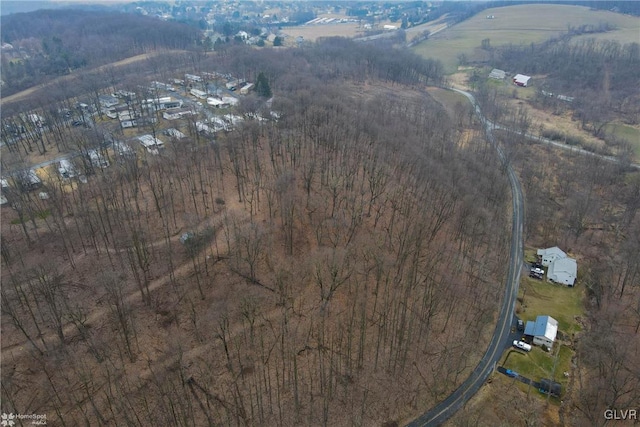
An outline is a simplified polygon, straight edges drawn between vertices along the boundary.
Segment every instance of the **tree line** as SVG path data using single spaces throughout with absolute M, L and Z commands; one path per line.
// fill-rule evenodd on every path
M 3 94 L 8 95 L 47 80 L 54 76 L 64 75 L 85 67 L 94 67 L 146 52 L 161 49 L 183 49 L 194 48 L 200 40 L 200 31 L 186 25 L 143 16 L 112 12 L 93 12 L 77 10 L 41 10 L 33 12 L 8 15 L 1 18 L 2 42 L 15 44 L 15 49 L 28 53 L 28 57 L 22 55 L 17 59 L 10 60 L 4 53 L 1 73 L 6 85 L 3 89 Z

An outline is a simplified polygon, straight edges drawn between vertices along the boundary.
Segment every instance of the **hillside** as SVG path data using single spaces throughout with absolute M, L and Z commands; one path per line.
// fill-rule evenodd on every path
M 1 75 L 4 82 L 3 97 L 23 89 L 44 82 L 53 77 L 68 74 L 83 68 L 90 68 L 158 49 L 182 49 L 194 47 L 200 39 L 199 31 L 184 24 L 163 21 L 143 16 L 111 12 L 95 12 L 75 10 L 39 10 L 39 11 L 2 16 L 0 23 L 2 27 L 2 60 Z
M 509 227 L 507 184 L 493 149 L 463 131 L 470 124 L 466 114 L 454 121 L 421 87 L 436 77 L 433 65 L 409 54 L 338 40 L 326 40 L 310 49 L 262 52 L 246 49 L 201 58 L 198 70 L 247 70 L 247 64 L 260 64 L 273 85 L 275 118 L 255 99 L 242 107 L 246 118 L 235 131 L 210 136 L 197 132 L 192 118 L 181 123 L 187 138 L 173 142 L 158 156 L 144 154 L 97 171 L 86 184 L 64 181 L 57 172 L 43 173 L 48 199 L 26 192 L 12 192 L 13 209 L 5 209 L 2 225 L 2 349 L 3 401 L 8 411 L 46 413 L 52 423 L 63 417 L 66 424 L 192 425 L 213 424 L 281 425 L 375 425 L 410 418 L 454 390 L 477 363 L 485 346 L 476 343 L 491 334 L 502 282 Z M 90 143 L 95 133 L 62 128 L 63 141 Z M 402 58 L 403 67 L 396 67 L 392 58 Z

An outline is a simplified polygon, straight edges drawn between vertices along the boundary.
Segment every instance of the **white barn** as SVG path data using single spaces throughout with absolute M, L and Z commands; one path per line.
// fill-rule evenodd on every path
M 516 74 L 513 78 L 513 83 L 518 86 L 527 87 L 528 83 L 531 78 L 532 77 L 520 74 Z

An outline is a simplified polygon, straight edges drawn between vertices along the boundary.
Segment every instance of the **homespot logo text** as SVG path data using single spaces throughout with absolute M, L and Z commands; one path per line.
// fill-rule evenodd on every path
M 0 426 L 7 427 L 16 426 L 16 420 L 25 421 L 31 421 L 30 424 L 33 425 L 47 425 L 47 421 L 46 414 L 26 414 L 2 413 L 0 417 Z

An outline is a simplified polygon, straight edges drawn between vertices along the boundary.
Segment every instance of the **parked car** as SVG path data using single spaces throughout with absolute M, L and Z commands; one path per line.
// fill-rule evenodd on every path
M 517 348 L 528 352 L 532 349 L 531 345 L 524 342 L 522 341 L 516 340 L 514 341 L 513 342 L 513 346 Z
M 523 320 L 518 319 L 517 322 L 517 327 L 518 331 L 524 331 L 525 325 Z
M 535 267 L 533 268 L 532 268 L 530 272 L 529 277 L 540 279 L 542 279 L 544 275 L 544 270 L 540 268 Z
M 519 376 L 519 374 L 515 371 L 513 371 L 509 369 L 506 370 L 506 375 L 510 377 L 514 377 L 514 378 Z

